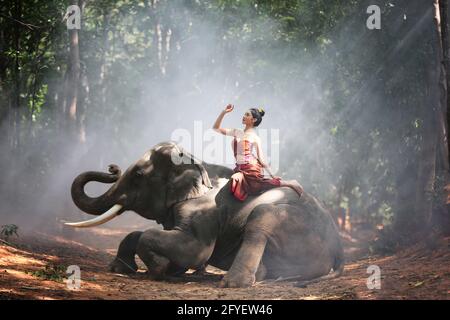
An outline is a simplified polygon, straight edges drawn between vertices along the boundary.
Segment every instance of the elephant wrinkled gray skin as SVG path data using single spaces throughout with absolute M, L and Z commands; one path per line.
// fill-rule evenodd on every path
M 118 166 L 110 165 L 109 173 L 95 172 L 84 172 L 73 181 L 72 196 L 75 203 L 81 210 L 94 215 L 101 215 L 95 223 L 89 222 L 71 225 L 80 226 L 96 225 L 110 219 L 126 210 L 131 210 L 164 226 L 164 230 L 154 229 L 132 232 L 121 241 L 116 258 L 110 265 L 110 270 L 119 273 L 134 273 L 137 269 L 135 258 L 136 253 L 145 264 L 151 277 L 155 279 L 162 279 L 167 276 L 183 273 L 189 269 L 198 269 L 207 264 L 228 271 L 219 285 L 227 287 L 247 287 L 262 279 L 293 278 L 304 281 L 317 278 L 321 279 L 339 276 L 343 269 L 343 251 L 337 228 L 330 214 L 317 199 L 305 192 L 301 198 L 289 187 L 275 188 L 241 202 L 235 199 L 230 192 L 229 179 L 233 171 L 226 167 L 200 162 L 173 142 L 162 142 L 147 152 L 122 175 Z M 90 180 L 114 184 L 106 193 L 95 199 L 84 194 L 84 187 Z

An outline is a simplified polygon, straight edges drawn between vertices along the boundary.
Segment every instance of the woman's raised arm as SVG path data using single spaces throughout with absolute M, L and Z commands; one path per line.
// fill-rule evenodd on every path
M 234 109 L 234 105 L 230 104 L 228 104 L 225 109 L 219 115 L 214 124 L 213 129 L 217 132 L 221 133 L 221 134 L 225 135 L 229 134 L 230 130 L 225 128 L 221 128 L 221 123 L 225 115 L 225 114 L 230 112 Z

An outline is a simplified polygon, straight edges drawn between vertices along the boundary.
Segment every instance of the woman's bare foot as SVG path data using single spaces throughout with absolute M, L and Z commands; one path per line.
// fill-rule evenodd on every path
M 298 193 L 299 197 L 301 197 L 303 193 L 303 187 L 297 182 L 299 181 L 294 180 L 290 180 L 288 181 L 287 182 L 289 187 L 290 187 L 296 191 Z

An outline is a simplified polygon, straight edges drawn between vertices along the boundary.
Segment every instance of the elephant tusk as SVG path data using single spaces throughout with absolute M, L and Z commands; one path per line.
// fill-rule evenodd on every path
M 108 211 L 97 217 L 92 219 L 80 222 L 65 222 L 64 224 L 68 226 L 76 227 L 80 228 L 97 226 L 102 224 L 116 217 L 123 206 L 119 204 L 115 204 L 115 205 L 108 210 Z

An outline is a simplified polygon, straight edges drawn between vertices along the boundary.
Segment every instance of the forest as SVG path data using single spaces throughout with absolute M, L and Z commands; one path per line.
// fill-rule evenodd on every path
M 449 143 L 450 105 L 450 69 L 448 23 L 448 0 L 114 0 L 5 0 L 0 3 L 0 182 L 0 299 L 382 299 L 450 299 L 450 174 Z M 130 231 L 161 228 L 156 222 L 130 211 L 99 227 L 74 230 L 63 222 L 89 219 L 73 202 L 71 192 L 72 181 L 84 171 L 105 171 L 112 162 L 124 170 L 157 144 L 180 137 L 180 131 L 191 135 L 180 143 L 189 152 L 208 163 L 234 168 L 229 139 L 213 157 L 206 157 L 204 148 L 198 147 L 197 139 L 207 145 L 215 118 L 230 102 L 236 109 L 224 118 L 224 127 L 238 127 L 246 109 L 263 107 L 266 114 L 258 129 L 269 137 L 264 150 L 280 178 L 298 180 L 308 195 L 318 199 L 330 213 L 343 244 L 346 264 L 341 277 L 298 287 L 293 281 L 260 281 L 247 288 L 218 288 L 217 284 L 227 271 L 208 265 L 200 276 L 194 272 L 162 281 L 145 278 L 145 264 L 138 260 L 139 271 L 134 275 L 125 276 L 107 271 L 121 241 Z M 77 264 L 81 269 L 81 290 L 68 290 L 66 284 L 66 267 Z M 381 271 L 381 288 L 370 289 L 368 278 L 373 264 Z M 90 182 L 85 190 L 90 196 L 103 194 L 110 186 Z

